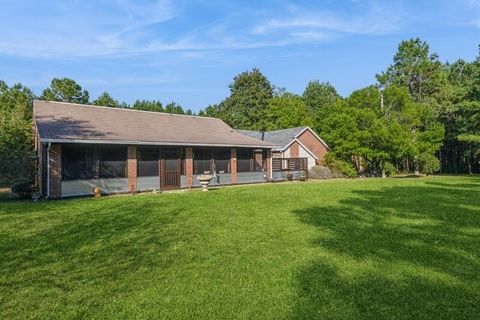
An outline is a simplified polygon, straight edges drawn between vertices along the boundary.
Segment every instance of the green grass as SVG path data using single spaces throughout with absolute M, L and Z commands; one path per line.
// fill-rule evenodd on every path
M 478 319 L 480 312 L 480 177 L 452 177 L 413 179 L 379 179 L 262 185 L 226 188 L 205 193 L 195 192 L 76 199 L 35 203 L 8 200 L 0 196 L 0 319 L 7 319 L 167 319 L 422 319 Z

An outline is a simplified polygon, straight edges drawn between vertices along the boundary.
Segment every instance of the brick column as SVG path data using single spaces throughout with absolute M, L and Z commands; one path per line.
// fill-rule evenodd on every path
M 49 183 L 49 198 L 60 198 L 61 196 L 61 144 L 51 144 L 49 152 L 49 181 L 46 183 Z
M 136 147 L 134 146 L 128 146 L 127 165 L 128 190 L 128 192 L 137 192 L 137 160 Z
M 185 150 L 185 165 L 186 183 L 186 187 L 189 188 L 193 186 L 193 148 L 191 147 L 186 147 Z
M 259 171 L 256 169 L 261 168 L 259 169 L 264 169 L 263 166 L 263 157 L 262 152 L 257 152 L 256 150 L 254 154 L 255 168 L 254 166 L 255 171 Z
M 231 148 L 231 157 L 230 161 L 231 173 L 231 183 L 233 184 L 237 184 L 238 180 L 237 179 L 237 149 L 235 148 Z
M 267 150 L 266 167 L 266 172 L 267 180 L 269 180 L 269 182 L 272 178 L 271 170 L 272 162 L 272 154 L 271 149 L 269 149 Z
M 290 157 L 293 158 L 298 158 L 299 156 L 299 145 L 295 140 L 290 147 Z

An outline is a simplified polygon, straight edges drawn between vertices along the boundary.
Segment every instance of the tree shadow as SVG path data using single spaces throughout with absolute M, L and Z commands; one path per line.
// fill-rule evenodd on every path
M 10 236 L 0 236 L 0 269 L 2 273 L 0 284 L 3 295 L 0 299 L 0 308 L 8 306 L 9 310 L 20 307 L 21 302 L 30 303 L 29 310 L 36 310 L 47 297 L 63 301 L 63 305 L 47 304 L 42 308 L 59 308 L 55 312 L 63 313 L 68 312 L 68 308 L 73 309 L 76 316 L 89 311 L 97 301 L 107 301 L 115 296 L 127 295 L 141 289 L 131 283 L 130 279 L 151 272 L 160 267 L 167 269 L 173 264 L 175 257 L 169 249 L 181 236 L 176 232 L 175 223 L 180 212 L 178 208 L 162 210 L 160 215 L 156 208 L 149 203 L 142 204 L 137 201 L 106 201 L 93 207 L 95 211 L 89 213 L 87 201 L 78 200 L 78 206 L 72 206 L 70 201 L 58 201 L 38 204 L 37 213 L 31 212 L 32 217 L 27 217 L 22 202 L 15 202 L 10 205 L 16 210 L 8 210 L 9 219 L 16 215 L 23 217 L 18 225 L 10 224 L 8 228 L 33 229 L 35 232 L 19 232 L 18 236 L 12 236 L 12 230 L 7 231 Z M 83 292 L 90 292 L 93 296 L 85 297 L 77 297 L 80 286 Z M 30 297 L 21 299 L 22 295 L 29 292 Z M 38 224 L 35 229 L 27 224 Z M 0 235 L 7 230 L 0 230 Z M 132 214 L 125 215 L 125 211 Z M 50 210 L 54 211 L 43 215 Z
M 79 120 L 64 116 L 59 118 L 51 116 L 36 116 L 36 125 L 42 138 L 51 139 L 100 139 L 112 133 L 105 130 L 99 131 L 97 127 L 86 121 Z
M 389 187 L 379 190 L 368 190 L 354 191 L 352 196 L 339 201 L 336 206 L 318 206 L 294 211 L 301 221 L 317 228 L 318 236 L 311 242 L 317 253 L 317 259 L 301 269 L 296 276 L 297 296 L 292 318 L 310 319 L 314 318 L 331 319 L 353 318 L 358 319 L 477 319 L 480 312 L 480 184 L 457 185 L 428 182 L 425 186 Z

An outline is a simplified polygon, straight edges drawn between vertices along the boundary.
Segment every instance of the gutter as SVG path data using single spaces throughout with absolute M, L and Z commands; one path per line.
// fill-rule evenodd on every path
M 200 143 L 178 142 L 163 142 L 141 141 L 115 140 L 102 140 L 88 139 L 84 140 L 74 139 L 41 139 L 42 142 L 47 143 L 73 143 L 96 144 L 110 144 L 133 145 L 158 145 L 181 146 L 197 146 L 220 147 L 237 147 L 256 148 L 260 148 L 273 149 L 278 148 L 278 145 L 261 145 L 239 144 L 226 144 L 218 143 L 220 144 L 210 143 Z
M 48 142 L 47 151 L 47 196 L 45 197 L 49 198 L 50 196 L 50 150 L 51 144 L 52 143 Z

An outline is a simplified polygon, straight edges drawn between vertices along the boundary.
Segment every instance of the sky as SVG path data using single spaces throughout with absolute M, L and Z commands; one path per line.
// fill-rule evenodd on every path
M 228 85 L 238 73 L 258 67 L 274 85 L 300 95 L 310 80 L 328 81 L 335 86 L 341 95 L 349 95 L 352 91 L 375 83 L 375 76 L 389 65 L 400 41 L 418 37 L 430 44 L 431 51 L 437 53 L 442 61 L 471 60 L 478 56 L 480 40 L 480 0 L 419 0 L 411 1 L 381 0 L 377 1 L 345 0 L 292 1 L 146 0 L 100 0 L 42 1 L 2 0 L 0 15 L 0 79 L 11 85 L 20 82 L 30 88 L 39 96 L 55 77 L 70 77 L 89 91 L 92 100 L 106 90 L 116 99 L 132 104 L 137 99 L 155 99 L 166 103 L 174 101 L 194 111 L 219 102 L 229 95 Z

